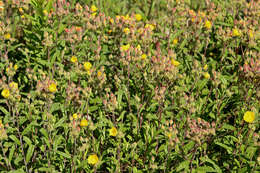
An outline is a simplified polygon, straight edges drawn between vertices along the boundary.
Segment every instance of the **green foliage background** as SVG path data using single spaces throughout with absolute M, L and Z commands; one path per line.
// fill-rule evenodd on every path
M 217 1 L 151 0 L 102 0 L 96 1 L 28 0 L 22 1 L 9 0 L 0 2 L 0 58 L 0 87 L 2 94 L 0 98 L 0 172 L 175 172 L 254 172 L 259 170 L 259 80 L 260 69 L 259 52 L 259 21 L 260 9 L 258 1 L 247 2 L 243 0 Z M 253 111 L 255 116 L 253 123 L 244 122 L 243 117 L 246 111 Z M 100 160 L 94 166 L 88 163 L 89 154 L 96 154 Z M 57 85 L 57 92 L 49 92 L 50 83 Z M 117 127 L 117 136 L 111 136 L 109 132 L 112 127 Z M 84 62 L 89 62 L 93 65 L 89 71 L 84 69 Z M 88 127 L 81 127 L 80 123 L 83 119 L 88 121 Z M 4 88 L 10 90 L 10 96 L 6 97 L 3 93 Z M 141 14 L 142 21 L 137 21 L 135 14 Z M 96 12 L 91 10 L 92 4 L 99 8 Z M 18 83 L 18 88 L 10 87 L 12 82 Z M 129 44 L 130 48 L 125 51 L 121 47 Z M 210 21 L 211 27 L 207 28 L 205 21 Z M 77 57 L 77 62 L 70 61 L 73 56 Z M 240 35 L 234 35 L 236 29 Z M 72 115 L 77 114 L 77 119 Z M 145 54 L 146 58 L 141 57 Z

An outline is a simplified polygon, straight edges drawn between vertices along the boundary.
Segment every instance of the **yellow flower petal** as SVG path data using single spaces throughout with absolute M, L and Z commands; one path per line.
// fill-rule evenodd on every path
M 77 57 L 73 56 L 72 56 L 70 60 L 72 60 L 70 61 L 74 63 L 77 62 Z
M 1 94 L 4 98 L 8 98 L 10 95 L 10 91 L 7 89 L 3 89 L 1 93 Z
M 91 12 L 95 12 L 99 9 L 94 5 L 92 5 L 91 8 Z
M 202 75 L 207 79 L 211 78 L 210 77 L 210 74 L 207 72 L 206 72 Z
M 53 93 L 57 91 L 57 87 L 55 83 L 53 83 L 49 85 L 49 91 Z
M 146 54 L 142 54 L 141 57 L 144 61 L 147 57 L 147 55 Z
M 249 122 L 247 123 L 252 123 L 254 121 L 255 117 L 255 113 L 250 111 L 249 111 L 245 112 L 245 113 L 243 117 L 244 121 Z
M 142 16 L 140 14 L 136 14 L 135 17 L 136 20 L 138 21 L 142 20 Z
M 232 31 L 232 35 L 235 36 L 233 37 L 240 36 L 240 31 L 236 28 L 235 27 Z
M 173 41 L 173 44 L 176 45 L 178 44 L 178 39 L 176 37 Z
M 176 67 L 180 65 L 180 62 L 177 61 L 173 59 L 172 58 L 171 63 L 172 65 L 176 66 Z
M 81 120 L 80 125 L 81 127 L 85 127 L 88 126 L 88 121 L 86 119 L 82 119 L 84 120 Z
M 78 117 L 78 116 L 75 112 L 73 115 L 74 120 L 75 119 L 79 118 Z
M 211 22 L 207 20 L 206 22 L 205 20 L 205 25 L 204 23 L 205 28 L 210 29 L 212 26 Z
M 91 154 L 90 156 L 89 154 L 88 160 L 87 160 L 89 164 L 90 164 L 94 165 L 98 163 L 99 160 L 97 155 L 95 154 Z
M 127 51 L 130 47 L 130 44 L 126 44 L 128 45 L 122 45 L 121 48 L 123 51 Z
M 117 129 L 114 127 L 112 127 L 109 131 L 109 135 L 112 136 L 116 136 L 117 134 Z
M 88 71 L 92 68 L 92 64 L 89 62 L 85 62 L 84 65 L 85 70 Z
M 15 82 L 11 82 L 9 85 L 11 88 L 18 89 L 18 84 Z

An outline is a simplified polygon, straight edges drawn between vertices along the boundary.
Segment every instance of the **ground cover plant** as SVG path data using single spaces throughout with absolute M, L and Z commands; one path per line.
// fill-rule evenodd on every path
M 260 170 L 259 143 L 260 58 L 259 26 L 260 8 L 259 1 L 231 0 L 224 1 L 212 0 L 199 1 L 179 0 L 101 0 L 97 1 L 83 0 L 5 0 L 0 2 L 0 123 L 0 172 L 154 172 L 256 172 Z

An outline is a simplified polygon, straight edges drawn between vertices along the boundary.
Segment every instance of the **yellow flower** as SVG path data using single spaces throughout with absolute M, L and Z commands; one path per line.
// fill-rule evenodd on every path
M 72 56 L 70 60 L 70 61 L 74 63 L 77 62 L 77 57 L 73 56 Z
M 181 65 L 179 64 L 181 63 L 173 59 L 171 59 L 171 64 L 177 67 L 177 66 Z
M 166 137 L 171 138 L 172 137 L 172 133 L 169 132 L 165 134 L 168 136 Z
M 145 28 L 149 28 L 150 30 L 154 30 L 155 28 L 155 26 L 151 24 L 147 24 L 146 23 Z
M 127 51 L 130 47 L 130 44 L 125 45 L 121 46 L 121 48 L 123 51 Z
M 240 31 L 236 28 L 235 27 L 232 31 L 232 35 L 235 36 L 233 37 L 240 36 Z
M 252 30 L 248 30 L 250 31 L 248 33 L 250 38 L 254 38 L 252 37 L 254 36 Z
M 49 85 L 49 91 L 53 93 L 57 91 L 57 87 L 55 83 L 53 83 Z
M 210 29 L 212 26 L 211 22 L 207 20 L 207 22 L 206 20 L 204 26 L 208 29 Z
M 109 135 L 112 136 L 116 136 L 117 134 L 117 129 L 114 127 L 112 127 L 109 131 Z
M 129 20 L 130 18 L 128 14 L 126 16 L 122 16 L 124 20 Z
M 129 34 L 130 33 L 130 29 L 128 28 L 124 28 L 123 32 L 126 34 Z
M 12 88 L 17 89 L 18 88 L 18 84 L 16 82 L 12 82 L 8 85 Z
M 147 57 L 147 55 L 146 54 L 142 54 L 141 57 L 144 61 Z
M 89 62 L 85 62 L 84 65 L 85 70 L 88 71 L 92 68 L 92 64 Z
M 95 17 L 97 13 L 96 12 L 94 13 L 90 14 L 94 17 Z
M 136 14 L 135 17 L 136 20 L 138 21 L 142 20 L 142 16 L 140 14 Z
M 109 20 L 112 25 L 114 23 L 114 19 L 110 18 L 112 19 Z
M 141 46 L 139 45 L 138 44 L 136 48 L 138 49 L 136 50 L 141 50 Z
M 74 120 L 75 119 L 79 118 L 78 117 L 78 116 L 75 112 L 73 115 Z
M 102 72 L 100 71 L 99 72 L 98 70 L 97 75 L 99 78 L 102 74 Z
M 255 117 L 255 113 L 250 111 L 246 111 L 248 112 L 245 112 L 243 117 L 244 121 L 249 122 L 247 123 L 252 123 L 254 121 Z
M 19 8 L 19 12 L 22 13 L 24 12 L 22 8 Z
M 94 165 L 97 163 L 98 163 L 99 160 L 97 155 L 96 154 L 93 154 L 89 155 L 88 159 L 88 163 Z
M 173 44 L 176 45 L 178 44 L 178 39 L 176 37 L 173 41 Z
M 4 35 L 5 40 L 6 39 L 10 39 L 11 37 L 10 33 L 8 33 Z
M 86 119 L 82 119 L 84 120 L 81 120 L 80 125 L 82 127 L 86 127 L 88 125 L 88 121 Z
M 206 72 L 202 75 L 207 79 L 211 78 L 210 77 L 210 74 L 207 72 Z
M 94 12 L 95 12 L 99 9 L 94 5 L 91 6 L 91 11 Z
M 208 65 L 207 64 L 202 68 L 205 70 L 209 69 L 208 68 Z
M 140 28 L 136 31 L 140 34 L 144 33 L 143 32 L 143 28 Z
M 7 89 L 3 89 L 1 93 L 1 94 L 4 98 L 8 98 L 10 95 L 10 91 Z
M 47 16 L 48 15 L 48 11 L 47 10 L 43 10 L 44 15 Z
M 16 70 L 18 69 L 18 65 L 16 63 L 14 66 L 15 71 Z

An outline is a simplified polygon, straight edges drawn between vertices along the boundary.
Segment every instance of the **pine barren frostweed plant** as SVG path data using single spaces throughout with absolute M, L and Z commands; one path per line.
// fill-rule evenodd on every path
M 259 12 L 259 5 L 253 2 L 248 3 L 237 1 L 231 7 L 230 3 L 216 3 L 207 0 L 207 8 L 192 7 L 193 1 L 188 5 L 179 1 L 155 1 L 150 12 L 145 10 L 146 0 L 131 4 L 131 11 L 139 11 L 141 4 L 144 10 L 141 14 L 131 13 L 127 14 L 121 13 L 119 0 L 114 1 L 118 7 L 115 12 L 113 6 L 107 5 L 108 1 L 102 1 L 100 10 L 94 5 L 89 7 L 81 1 L 75 4 L 67 0 L 43 1 L 42 10 L 37 11 L 37 2 L 20 1 L 14 0 L 11 4 L 0 1 L 0 18 L 7 19 L 0 22 L 1 51 L 0 66 L 1 77 L 0 82 L 1 92 L 8 88 L 9 92 L 1 95 L 0 118 L 12 127 L 0 123 L 0 143 L 3 171 L 8 172 L 17 169 L 27 172 L 31 170 L 50 172 L 63 172 L 69 169 L 73 172 L 133 172 L 137 170 L 143 172 L 198 172 L 206 169 L 210 172 L 239 172 L 241 168 L 245 172 L 255 172 L 257 154 L 255 150 L 259 136 L 255 131 L 259 126 L 256 122 L 255 114 L 245 112 L 243 119 L 233 118 L 240 113 L 240 106 L 246 102 L 248 107 L 255 107 L 260 94 L 256 89 L 259 69 L 257 45 L 258 36 L 257 31 Z M 101 153 L 103 162 L 99 162 L 98 154 L 90 154 L 89 152 Z M 241 128 L 242 121 L 250 123 L 249 127 Z M 235 7 L 235 15 L 230 15 L 230 9 Z M 113 19 L 108 15 L 120 14 Z M 20 26 L 23 33 L 15 32 Z M 239 28 L 238 35 L 233 29 Z M 20 93 L 21 100 L 15 99 Z M 245 138 L 247 133 L 253 137 Z M 235 71 L 240 65 L 241 71 Z M 14 65 L 19 63 L 19 70 Z

